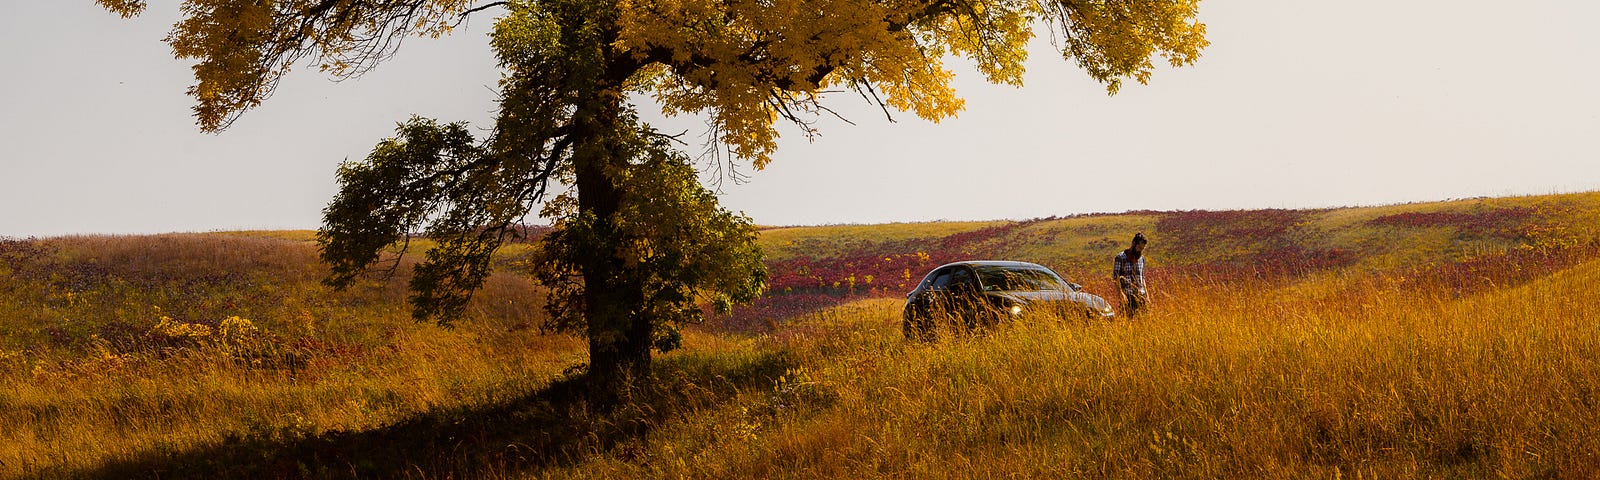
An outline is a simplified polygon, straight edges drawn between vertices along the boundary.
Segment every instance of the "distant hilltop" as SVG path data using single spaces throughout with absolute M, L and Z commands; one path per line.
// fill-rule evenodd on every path
M 731 322 L 749 327 L 861 298 L 904 296 L 932 267 L 959 260 L 1004 259 L 1044 264 L 1092 290 L 1108 295 L 1110 259 L 1141 231 L 1151 240 L 1148 262 L 1153 280 L 1188 278 L 1213 282 L 1286 281 L 1313 275 L 1376 273 L 1429 268 L 1433 275 L 1474 275 L 1474 269 L 1500 261 L 1529 264 L 1527 279 L 1540 270 L 1536 265 L 1562 266 L 1600 246 L 1600 192 L 1471 199 L 1370 207 L 1205 211 L 1140 211 L 1076 215 L 1016 221 L 931 222 L 765 228 L 759 232 L 769 271 L 767 295 L 753 306 L 737 308 Z M 156 286 L 174 282 L 222 288 L 237 280 L 256 288 L 312 288 L 327 270 L 316 259 L 313 230 L 119 236 L 78 236 L 2 241 L 0 268 L 84 287 L 109 283 Z M 489 295 L 543 298 L 522 272 L 536 242 L 509 242 L 497 255 L 498 270 L 485 292 Z M 389 281 L 374 277 L 372 291 L 350 295 L 365 296 L 362 305 L 403 304 L 408 267 L 427 247 L 428 239 L 415 238 Z M 166 308 L 189 310 L 198 318 L 222 318 L 236 301 L 206 300 L 207 293 L 166 287 L 154 290 L 181 300 Z M 534 324 L 542 314 L 528 302 L 477 301 L 478 313 L 518 324 Z M 542 225 L 524 228 L 525 239 L 537 239 L 550 229 Z
M 932 268 L 948 262 L 975 259 L 1020 260 L 1043 264 L 1105 295 L 1113 292 L 1109 284 L 1110 259 L 1142 231 L 1150 240 L 1148 263 L 1155 277 L 1199 276 L 1211 281 L 1285 279 L 1332 272 L 1381 272 L 1412 268 L 1465 269 L 1491 261 L 1519 261 L 1529 256 L 1575 258 L 1573 250 L 1592 251 L 1600 240 L 1600 192 L 1473 199 L 1367 207 L 1206 211 L 1136 211 L 1117 214 L 1090 214 L 1016 221 L 933 222 L 774 228 L 759 232 L 770 270 L 769 295 L 755 308 L 763 318 L 780 317 L 831 305 L 837 297 L 904 295 Z

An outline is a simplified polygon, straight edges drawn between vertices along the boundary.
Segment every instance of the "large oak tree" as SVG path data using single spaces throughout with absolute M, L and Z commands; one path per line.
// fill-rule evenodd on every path
M 352 0 L 185 0 L 182 17 L 166 40 L 178 58 L 194 60 L 194 112 L 201 130 L 218 131 L 271 95 L 278 80 L 298 66 L 311 65 L 339 78 L 357 75 L 383 62 L 407 36 L 444 36 L 471 14 L 499 14 L 490 42 L 503 70 L 498 120 L 485 138 L 475 138 L 465 126 L 417 118 L 402 123 L 394 138 L 381 141 L 365 161 L 346 163 L 339 172 L 341 191 L 328 207 L 319 239 L 335 285 L 345 285 L 376 262 L 382 249 L 420 233 L 437 240 L 412 278 L 414 310 L 420 318 L 455 316 L 490 271 L 490 256 L 532 210 L 555 220 L 556 231 L 544 239 L 537 277 L 552 289 L 552 326 L 584 332 L 590 341 L 590 373 L 609 380 L 648 369 L 651 351 L 675 345 L 675 325 L 698 317 L 700 302 L 746 302 L 759 293 L 764 276 L 749 219 L 723 211 L 699 183 L 689 159 L 636 117 L 631 99 L 650 96 L 669 113 L 704 113 L 722 161 L 745 161 L 760 169 L 772 159 L 779 122 L 789 122 L 809 136 L 818 117 L 832 112 L 823 101 L 828 92 L 852 92 L 876 106 L 938 121 L 962 110 L 946 61 L 969 60 L 989 81 L 1020 86 L 1028 45 L 1038 29 L 1048 30 L 1061 54 L 1115 93 L 1128 78 L 1143 84 L 1161 59 L 1174 67 L 1193 63 L 1206 43 L 1195 0 Z M 95 0 L 114 12 L 131 17 L 146 8 L 144 0 Z M 567 185 L 569 193 L 553 194 L 552 184 Z

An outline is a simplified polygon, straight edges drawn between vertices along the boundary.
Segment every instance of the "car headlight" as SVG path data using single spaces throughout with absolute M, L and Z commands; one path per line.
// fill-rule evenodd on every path
M 1017 305 L 1012 305 L 1009 309 L 1010 314 L 1014 316 L 1020 315 L 1023 310 L 1021 306 Z

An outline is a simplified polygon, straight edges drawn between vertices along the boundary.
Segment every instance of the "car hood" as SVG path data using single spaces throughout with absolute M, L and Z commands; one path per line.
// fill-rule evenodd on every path
M 1020 303 L 1071 302 L 1080 303 L 1088 306 L 1099 307 L 1105 300 L 1095 295 L 1082 292 L 1050 291 L 1008 291 L 1006 292 L 990 292 L 991 295 L 1016 301 Z
M 1105 316 L 1111 315 L 1111 310 L 1108 302 L 1099 296 L 1083 292 L 1074 292 L 1051 290 L 1045 291 L 1021 291 L 987 292 L 990 296 L 1007 299 L 1020 304 L 1076 303 L 1087 307 Z

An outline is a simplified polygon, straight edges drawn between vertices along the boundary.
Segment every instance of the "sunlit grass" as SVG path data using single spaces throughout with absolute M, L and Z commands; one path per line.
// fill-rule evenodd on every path
M 212 445 L 232 437 L 276 437 L 313 435 L 328 431 L 359 431 L 389 424 L 438 407 L 469 407 L 520 397 L 538 389 L 581 357 L 577 342 L 571 338 L 508 334 L 486 339 L 472 332 L 418 326 L 397 331 L 391 341 L 374 351 L 305 353 L 302 365 L 254 365 L 248 360 L 211 348 L 155 353 L 125 353 L 116 358 L 89 357 L 68 368 L 37 368 L 30 374 L 8 377 L 0 390 L 0 424 L 7 437 L 0 451 L 0 462 L 27 470 L 65 472 L 152 451 L 180 451 Z
M 1241 478 L 1592 478 L 1600 471 L 1600 292 L 1594 228 L 1600 194 L 1322 211 L 1300 216 L 1283 236 L 1356 252 L 1350 264 L 1296 272 L 1264 272 L 1204 263 L 1221 249 L 1166 250 L 1151 279 L 1156 303 L 1144 316 L 1108 322 L 1044 319 L 932 342 L 907 341 L 901 336 L 899 291 L 775 321 L 761 331 L 686 330 L 685 349 L 657 356 L 655 387 L 630 393 L 628 407 L 604 411 L 568 394 L 584 356 L 582 339 L 538 333 L 540 293 L 522 276 L 497 273 L 454 329 L 413 322 L 405 308 L 404 274 L 337 294 L 316 283 L 325 272 L 304 233 L 77 237 L 0 245 L 0 477 L 196 477 L 222 469 L 239 477 L 608 478 Z M 1081 256 L 1084 276 L 1103 276 L 1103 254 L 1091 242 L 1116 237 L 1125 228 L 1156 226 L 1158 214 L 1045 220 L 999 230 L 1009 224 L 887 226 L 879 238 L 868 225 L 781 233 L 848 251 L 863 242 L 981 233 L 972 244 L 983 258 L 1038 256 L 1067 272 Z M 1494 212 L 1554 203 L 1567 207 L 1540 214 L 1538 228 L 1464 237 L 1461 227 L 1424 223 L 1462 215 L 1406 217 L 1397 227 L 1372 220 L 1403 212 Z M 1213 240 L 1250 255 L 1251 239 L 1218 238 Z M 1191 218 L 1253 219 L 1242 213 Z
M 371 280 L 348 292 L 336 293 L 317 283 L 326 270 L 315 262 L 313 246 L 296 231 L 283 234 L 181 234 L 137 237 L 69 237 L 7 244 L 0 281 L 0 407 L 0 476 L 78 476 L 100 465 L 161 452 L 184 452 L 239 438 L 283 438 L 337 431 L 360 431 L 394 423 L 433 409 L 467 407 L 526 396 L 583 358 L 581 341 L 573 337 L 540 335 L 536 329 L 541 295 L 524 278 L 496 274 L 469 309 L 473 318 L 452 329 L 413 322 L 404 307 L 404 278 Z
M 1426 476 L 1583 478 L 1594 475 L 1600 379 L 1600 295 L 1586 286 L 1600 279 L 1600 263 L 1593 262 L 1528 285 L 1458 300 L 1416 297 L 1382 288 L 1380 280 L 1353 292 L 1332 279 L 1265 292 L 1221 288 L 1215 297 L 1158 309 L 1138 321 L 1021 325 L 984 336 L 925 344 L 900 341 L 895 301 L 870 301 L 800 320 L 791 335 L 763 339 L 792 354 L 796 366 L 768 392 L 751 392 L 714 413 L 701 413 L 653 434 L 631 462 L 603 455 L 559 473 L 580 477 L 861 477 L 958 478 L 1100 476 L 1127 478 L 1336 477 L 1384 478 Z M 1320 288 L 1345 290 L 1347 295 L 1285 306 L 1278 295 Z

